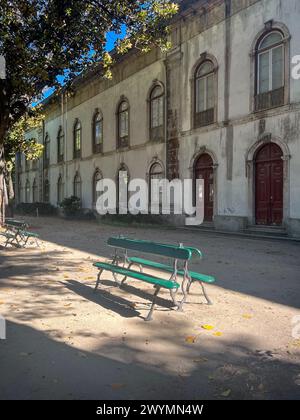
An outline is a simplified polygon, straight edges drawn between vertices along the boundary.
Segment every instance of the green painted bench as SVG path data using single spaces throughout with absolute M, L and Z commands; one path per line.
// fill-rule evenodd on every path
M 147 267 L 151 269 L 156 269 L 162 271 L 168 272 L 172 272 L 174 270 L 171 266 L 164 264 L 136 257 L 128 258 L 126 259 L 129 264 L 129 269 L 135 265 L 139 266 L 141 272 L 143 272 L 143 267 Z M 190 292 L 191 285 L 195 282 L 199 282 L 202 288 L 203 294 L 207 301 L 208 305 L 213 305 L 205 289 L 204 283 L 211 284 L 215 283 L 215 278 L 211 276 L 202 274 L 192 271 L 188 270 L 188 275 L 190 279 L 188 284 L 187 291 Z M 185 271 L 180 269 L 177 273 L 178 276 L 183 277 L 185 276 Z
M 192 253 L 189 249 L 161 244 L 125 238 L 122 237 L 118 238 L 117 237 L 108 239 L 108 245 L 115 248 L 115 256 L 113 259 L 112 263 L 104 263 L 100 262 L 94 263 L 94 266 L 99 269 L 99 272 L 95 289 L 96 292 L 101 282 L 101 276 L 103 272 L 107 271 L 112 273 L 117 284 L 120 288 L 125 282 L 129 278 L 152 284 L 155 289 L 150 310 L 148 315 L 145 319 L 145 321 L 151 321 L 157 300 L 157 297 L 161 289 L 167 289 L 170 293 L 174 306 L 181 311 L 186 295 L 184 287 L 182 289 L 184 293 L 184 297 L 181 302 L 177 302 L 176 295 L 180 286 L 176 279 L 176 275 L 178 268 L 178 260 L 185 263 L 192 258 Z M 169 279 L 159 277 L 137 271 L 127 268 L 125 264 L 122 266 L 119 265 L 120 261 L 117 251 L 118 249 L 131 250 L 154 255 L 171 258 L 174 262 L 174 266 Z M 120 283 L 116 276 L 119 275 L 124 276 L 123 280 Z
M 112 237 L 108 242 L 110 246 L 115 246 L 116 249 L 113 263 L 117 263 L 120 258 L 118 255 L 117 246 L 115 245 L 121 245 L 124 250 L 124 256 L 121 260 L 124 258 L 124 265 L 128 264 L 128 269 L 136 265 L 138 266 L 141 272 L 143 272 L 143 268 L 146 267 L 151 269 L 155 269 L 169 273 L 173 272 L 174 268 L 173 266 L 157 262 L 142 258 L 134 257 L 128 257 L 128 250 L 137 251 L 141 251 L 142 248 L 150 244 L 158 244 L 154 242 L 143 240 L 130 240 L 127 238 L 123 237 L 123 244 L 119 240 L 117 244 Z M 204 256 L 201 251 L 195 247 L 183 246 L 183 243 L 180 248 L 190 251 L 191 255 L 190 259 L 186 261 L 186 265 L 183 270 L 177 269 L 176 276 L 184 277 L 182 278 L 188 277 L 188 282 L 186 292 L 184 299 L 184 304 L 193 283 L 197 282 L 201 284 L 202 291 L 208 305 L 213 305 L 206 291 L 204 284 L 211 284 L 215 283 L 215 278 L 211 276 L 188 270 L 188 262 L 193 261 L 197 261 Z M 170 248 L 179 248 L 176 245 L 162 244 L 158 245 Z M 136 248 L 136 244 L 138 244 L 139 249 Z
M 16 236 L 16 235 L 7 231 L 3 232 L 2 233 L 1 231 L 0 236 L 3 236 L 6 240 L 4 247 L 6 248 L 9 244 L 13 244 L 15 240 Z
M 23 241 L 23 246 L 25 247 L 30 239 L 34 239 L 36 243 L 36 244 L 39 248 L 38 238 L 39 240 L 39 235 L 36 233 L 31 232 L 27 231 L 20 231 L 19 233 Z
M 26 247 L 27 244 L 30 239 L 34 239 L 38 247 L 39 245 L 38 240 L 40 235 L 28 231 L 29 226 L 26 222 L 13 219 L 6 219 L 5 224 L 5 232 L 0 235 L 6 238 L 5 248 L 9 245 L 15 245 L 22 248 Z

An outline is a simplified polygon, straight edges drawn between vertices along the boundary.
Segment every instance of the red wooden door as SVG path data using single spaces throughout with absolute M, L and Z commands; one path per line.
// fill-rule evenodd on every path
M 212 221 L 214 212 L 214 180 L 213 161 L 211 157 L 207 154 L 202 154 L 199 158 L 196 163 L 195 168 L 195 179 L 204 179 L 204 221 Z
M 269 143 L 261 148 L 257 154 L 256 159 L 256 223 L 260 225 L 282 225 L 283 219 L 283 162 L 282 158 L 283 154 L 281 148 L 274 143 Z

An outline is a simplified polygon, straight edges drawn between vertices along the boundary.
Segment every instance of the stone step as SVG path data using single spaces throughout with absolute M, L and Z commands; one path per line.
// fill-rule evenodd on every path
M 287 237 L 288 235 L 287 231 L 283 227 L 275 226 L 249 226 L 244 232 L 248 234 L 259 235 L 266 236 Z

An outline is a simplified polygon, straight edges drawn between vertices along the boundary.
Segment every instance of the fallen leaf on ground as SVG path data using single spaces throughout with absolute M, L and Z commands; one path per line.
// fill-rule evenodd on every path
M 230 396 L 232 391 L 229 389 L 225 391 L 221 394 L 221 396 L 226 398 Z
M 251 319 L 254 317 L 252 315 L 248 314 L 244 314 L 243 317 L 245 319 Z
M 85 280 L 93 280 L 96 278 L 94 277 L 89 277 L 85 278 Z
M 197 336 L 190 336 L 186 337 L 185 341 L 190 344 L 194 344 L 196 342 L 197 338 Z
M 212 330 L 216 327 L 209 325 L 202 325 L 202 329 L 206 330 L 210 331 L 208 330 Z
M 206 358 L 197 358 L 199 359 L 194 359 L 193 362 L 196 363 L 204 363 L 208 362 L 208 359 Z
M 293 340 L 295 341 L 291 342 L 289 346 L 292 347 L 300 347 L 300 340 Z
M 217 332 L 213 334 L 214 336 L 219 337 L 223 336 L 223 333 L 221 332 Z
M 68 275 L 64 275 L 64 278 L 67 279 L 70 277 Z

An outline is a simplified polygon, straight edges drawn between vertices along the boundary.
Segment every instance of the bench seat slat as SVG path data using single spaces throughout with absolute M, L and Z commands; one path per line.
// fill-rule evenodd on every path
M 1 231 L 0 236 L 3 236 L 7 238 L 15 238 L 15 235 L 7 232 L 2 232 Z
M 129 262 L 138 264 L 161 270 L 172 273 L 174 270 L 173 268 L 167 265 L 160 263 L 143 259 L 141 258 L 133 257 L 128 259 Z M 192 278 L 192 279 L 196 281 L 200 281 L 206 283 L 211 284 L 215 282 L 215 278 L 211 276 L 206 275 L 195 272 L 189 270 L 189 274 Z M 184 271 L 179 269 L 178 273 L 180 276 L 184 276 Z
M 39 235 L 35 233 L 24 231 L 20 231 L 20 234 L 27 237 L 38 238 L 39 238 Z
M 157 277 L 147 274 L 142 273 L 129 269 L 111 264 L 105 263 L 95 263 L 94 266 L 100 269 L 129 277 L 159 286 L 170 290 L 177 289 L 181 286 L 177 283 L 169 280 L 161 279 Z

